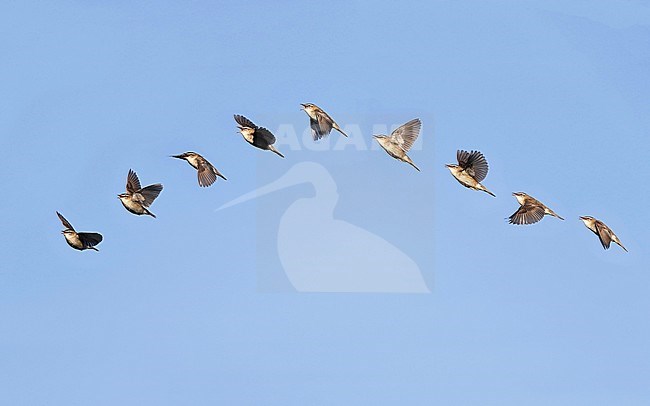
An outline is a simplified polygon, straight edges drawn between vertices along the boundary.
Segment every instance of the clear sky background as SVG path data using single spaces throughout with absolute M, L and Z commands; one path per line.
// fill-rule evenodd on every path
M 2 184 L 0 254 L 0 403 L 8 405 L 367 404 L 516 405 L 647 405 L 650 401 L 650 282 L 647 221 L 650 113 L 650 8 L 641 1 L 565 2 L 470 1 L 400 2 L 235 2 L 21 1 L 0 5 L 0 132 Z M 273 223 L 294 200 L 314 195 L 308 184 L 299 185 L 220 212 L 215 208 L 284 174 L 295 162 L 316 161 L 331 173 L 340 196 L 333 216 L 388 239 L 419 264 L 431 294 L 296 293 L 287 284 L 272 243 L 277 231 Z M 409 154 L 422 170 L 421 174 L 377 150 L 327 150 L 281 147 L 288 159 L 252 148 L 237 135 L 232 113 L 242 114 L 273 130 L 288 124 L 303 132 L 308 122 L 298 103 L 310 101 L 322 106 L 343 125 L 357 125 L 370 146 L 372 125 L 395 125 L 417 116 L 423 119 L 422 148 Z M 461 188 L 444 167 L 460 148 L 482 150 L 491 166 L 485 184 L 498 198 Z M 118 202 L 129 167 L 137 171 L 144 185 L 162 181 L 166 188 L 151 208 L 157 219 L 132 216 Z M 531 227 L 509 226 L 505 220 L 517 207 L 512 191 L 528 191 L 567 219 L 549 218 Z M 166 156 L 189 150 L 200 151 L 230 179 L 200 190 L 191 167 Z M 55 210 L 62 212 L 79 231 L 101 231 L 100 252 L 76 252 L 65 244 Z M 630 250 L 604 249 L 577 217 L 586 214 L 605 220 Z M 329 244 L 314 231 L 314 242 L 327 252 Z M 359 246 L 359 252 L 376 256 L 371 247 Z

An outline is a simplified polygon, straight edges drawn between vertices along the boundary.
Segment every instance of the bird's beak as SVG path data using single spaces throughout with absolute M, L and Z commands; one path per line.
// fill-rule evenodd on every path
M 181 159 L 181 156 L 179 155 L 170 155 L 172 156 L 168 156 L 174 158 Z
M 580 216 L 579 219 L 582 220 L 586 220 L 586 217 L 584 216 Z
M 376 139 L 377 139 L 380 137 L 376 135 L 371 136 Z
M 445 164 L 445 167 L 450 168 L 452 167 L 452 164 Z

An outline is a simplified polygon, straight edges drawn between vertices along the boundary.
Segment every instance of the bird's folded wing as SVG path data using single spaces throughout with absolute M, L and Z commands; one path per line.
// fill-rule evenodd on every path
M 611 232 L 608 227 L 603 224 L 599 222 L 596 222 L 595 226 L 597 233 L 597 234 L 602 245 L 604 249 L 609 249 L 612 240 L 611 233 Z
M 528 204 L 520 206 L 518 210 L 509 217 L 510 224 L 524 225 L 528 224 L 532 224 L 540 221 L 544 216 L 545 212 L 543 208 L 539 206 L 535 205 L 526 205 Z
M 138 192 L 141 188 L 141 185 L 139 179 L 137 175 L 134 171 L 130 169 L 128 174 L 127 176 L 126 191 L 131 194 Z
M 93 247 L 101 242 L 103 239 L 102 235 L 97 233 L 78 233 L 78 235 L 85 248 L 88 248 Z
M 311 120 L 316 123 L 315 127 L 312 123 L 312 129 L 315 130 L 319 137 L 314 139 L 319 139 L 330 134 L 333 126 L 333 121 L 326 113 L 321 111 L 317 113 L 317 120 Z
M 391 138 L 404 152 L 408 152 L 419 135 L 421 127 L 421 121 L 418 119 L 414 119 L 410 121 L 399 127 L 391 133 Z
M 62 223 L 65 228 L 66 226 L 66 229 L 73 230 L 74 232 L 74 229 L 72 225 L 57 211 L 56 213 L 58 217 Z
M 324 134 L 317 120 L 313 119 L 310 118 L 310 124 L 312 137 L 314 141 L 316 141 L 324 137 L 327 134 Z
M 276 140 L 275 136 L 267 129 L 262 127 L 258 127 L 255 132 L 256 137 L 260 137 L 265 140 L 268 144 L 273 144 L 277 141 Z
M 142 196 L 142 201 L 140 202 L 144 207 L 149 207 L 158 196 L 163 189 L 163 186 L 160 184 L 153 184 L 155 185 L 150 185 L 140 190 L 136 195 L 139 194 Z

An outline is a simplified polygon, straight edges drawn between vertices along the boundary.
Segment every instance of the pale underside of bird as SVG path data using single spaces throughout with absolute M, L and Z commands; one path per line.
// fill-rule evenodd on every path
M 628 252 L 619 239 L 609 227 L 603 222 L 590 216 L 581 216 L 580 218 L 583 222 L 587 228 L 597 235 L 604 249 L 609 249 L 611 242 L 613 242 L 620 246 L 624 251 Z
M 447 164 L 446 166 L 450 171 L 453 177 L 462 185 L 468 188 L 479 191 L 483 191 L 495 197 L 495 195 L 481 184 L 487 175 L 489 167 L 484 155 L 478 151 L 473 151 L 469 152 L 462 150 L 457 150 L 457 160 L 458 164 Z
M 390 136 L 382 135 L 375 135 L 373 136 L 379 144 L 388 154 L 394 158 L 409 164 L 419 171 L 420 170 L 413 162 L 407 154 L 418 137 L 421 129 L 421 121 L 417 118 L 402 125 L 392 132 Z
M 275 137 L 267 128 L 257 126 L 251 121 L 245 117 L 240 115 L 234 115 L 234 118 L 238 125 L 239 131 L 247 142 L 260 149 L 269 150 L 284 158 L 284 155 L 277 150 L 273 144 L 277 141 Z
M 516 212 L 509 217 L 509 224 L 524 225 L 533 224 L 539 222 L 546 215 L 550 215 L 558 218 L 564 220 L 563 218 L 558 215 L 549 208 L 539 201 L 523 192 L 514 192 L 513 194 L 519 203 L 521 205 Z
M 305 103 L 301 104 L 302 108 L 310 118 L 310 125 L 312 132 L 312 136 L 314 141 L 318 140 L 329 135 L 333 128 L 346 137 L 348 136 L 331 117 L 321 108 L 311 103 Z
M 176 155 L 172 155 L 173 158 L 181 159 L 187 161 L 193 168 L 197 170 L 198 184 L 199 182 L 200 187 L 207 187 L 212 185 L 217 179 L 217 177 L 221 177 L 222 179 L 227 180 L 209 161 L 199 154 L 191 151 Z
M 98 249 L 94 247 L 99 244 L 103 239 L 102 234 L 91 232 L 76 232 L 73 226 L 57 211 L 56 214 L 65 228 L 62 232 L 68 245 L 75 249 L 82 251 L 88 249 L 98 251 Z
M 155 218 L 156 216 L 148 210 L 148 208 L 158 196 L 163 189 L 163 184 L 155 184 L 142 188 L 138 176 L 133 170 L 129 170 L 126 186 L 126 193 L 119 194 L 118 197 L 125 208 L 130 212 L 137 215 L 148 215 Z

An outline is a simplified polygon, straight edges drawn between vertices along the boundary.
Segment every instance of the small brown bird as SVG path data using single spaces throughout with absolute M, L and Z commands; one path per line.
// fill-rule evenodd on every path
M 126 193 L 119 194 L 118 197 L 125 208 L 130 212 L 137 215 L 149 215 L 155 218 L 156 216 L 148 210 L 148 208 L 158 196 L 163 189 L 163 184 L 155 184 L 142 188 L 137 175 L 134 171 L 129 170 L 126 186 Z
M 421 121 L 417 118 L 402 125 L 392 132 L 390 136 L 382 135 L 372 135 L 380 145 L 388 154 L 394 158 L 409 164 L 419 171 L 420 170 L 407 155 L 408 152 L 417 138 L 418 138 L 421 127 Z
M 179 159 L 186 160 L 193 168 L 197 169 L 198 182 L 201 187 L 207 187 L 213 184 L 217 180 L 217 176 L 225 180 L 227 180 L 213 165 L 202 156 L 199 153 L 191 152 L 186 152 L 179 155 L 172 155 L 171 157 Z
M 520 205 L 519 209 L 509 217 L 509 224 L 526 225 L 539 222 L 545 215 L 549 215 L 565 220 L 539 201 L 523 192 L 515 192 L 513 193 Z
M 457 150 L 457 158 L 458 164 L 446 164 L 446 166 L 457 181 L 462 185 L 468 188 L 479 191 L 483 191 L 494 197 L 496 197 L 493 193 L 483 186 L 480 182 L 484 180 L 488 172 L 488 164 L 482 153 L 478 151 L 473 151 L 469 152 L 462 150 Z
M 102 235 L 98 233 L 80 232 L 76 232 L 72 225 L 57 211 L 56 214 L 65 228 L 62 232 L 68 244 L 73 248 L 82 251 L 88 249 L 98 251 L 95 245 L 99 244 L 103 239 Z
M 268 150 L 272 151 L 284 159 L 284 155 L 277 150 L 273 144 L 276 142 L 275 136 L 266 128 L 256 126 L 255 124 L 245 117 L 240 115 L 234 115 L 234 118 L 238 125 L 239 131 L 247 142 L 256 147 L 264 150 Z
M 587 228 L 597 235 L 604 249 L 609 249 L 610 245 L 612 241 L 620 246 L 624 251 L 629 252 L 622 244 L 619 239 L 609 227 L 605 223 L 590 216 L 581 216 L 580 218 L 583 222 Z
M 302 108 L 309 117 L 310 119 L 310 124 L 314 141 L 318 140 L 330 134 L 332 128 L 336 130 L 346 137 L 348 137 L 348 135 L 340 129 L 339 125 L 323 110 L 317 106 L 311 103 L 301 104 Z

